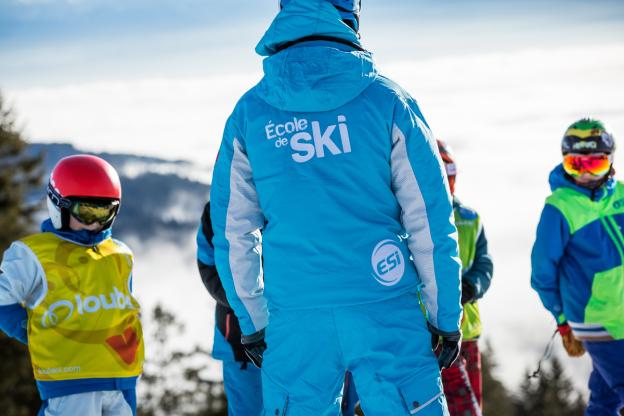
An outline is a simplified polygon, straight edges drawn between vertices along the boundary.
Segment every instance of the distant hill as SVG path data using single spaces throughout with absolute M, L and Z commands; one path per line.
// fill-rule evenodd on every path
M 189 161 L 179 160 L 174 161 L 131 154 L 103 153 L 90 153 L 103 158 L 116 168 L 120 175 L 123 195 L 120 213 L 114 225 L 115 235 L 123 239 L 132 236 L 145 240 L 165 236 L 170 239 L 182 238 L 197 227 L 204 203 L 208 200 L 210 171 L 209 166 L 197 166 Z M 60 158 L 77 153 L 87 153 L 67 143 L 32 143 L 28 151 L 32 154 L 44 153 L 44 164 L 46 173 L 45 184 L 52 168 Z M 32 198 L 41 198 L 44 193 L 44 188 L 40 194 Z

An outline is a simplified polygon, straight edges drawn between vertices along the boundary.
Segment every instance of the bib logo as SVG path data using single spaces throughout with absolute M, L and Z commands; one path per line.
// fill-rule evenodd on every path
M 53 303 L 43 315 L 41 322 L 43 328 L 47 328 L 54 327 L 70 319 L 76 311 L 80 315 L 87 313 L 94 313 L 102 309 L 134 309 L 130 297 L 124 294 L 115 287 L 113 287 L 113 292 L 109 293 L 108 300 L 106 295 L 102 294 L 98 296 L 88 296 L 83 299 L 80 295 L 75 295 L 75 303 L 69 300 L 60 300 Z
M 377 244 L 373 251 L 371 258 L 371 263 L 374 273 L 375 279 L 381 284 L 385 286 L 391 286 L 397 284 L 403 276 L 405 268 L 404 263 L 404 258 L 398 243 L 391 240 L 384 240 Z
M 332 156 L 351 152 L 350 140 L 345 116 L 340 114 L 337 118 L 337 124 L 330 125 L 323 129 L 318 121 L 312 121 L 310 122 L 306 119 L 301 119 L 293 118 L 292 120 L 282 124 L 275 124 L 270 121 L 265 126 L 265 132 L 267 140 L 275 140 L 274 144 L 278 148 L 286 148 L 288 145 L 293 152 L 291 156 L 294 161 L 298 163 L 304 163 L 314 158 L 324 158 L 327 150 Z M 337 128 L 339 135 L 339 141 L 338 144 L 332 136 Z M 290 138 L 285 136 L 290 135 Z

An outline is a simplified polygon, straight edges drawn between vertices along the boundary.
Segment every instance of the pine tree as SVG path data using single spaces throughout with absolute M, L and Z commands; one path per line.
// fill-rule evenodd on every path
M 513 416 L 515 411 L 513 404 L 513 398 L 502 382 L 495 377 L 494 373 L 497 366 L 493 350 L 490 343 L 486 339 L 485 346 L 482 352 L 482 373 L 483 405 L 483 415 Z
M 571 381 L 564 373 L 561 363 L 556 357 L 552 357 L 549 361 L 550 365 L 543 369 L 537 381 L 529 378 L 529 372 L 526 373 L 527 377 L 521 387 L 521 395 L 517 403 L 517 416 L 523 416 L 535 415 L 552 416 L 583 416 L 585 406 L 580 394 L 575 390 Z
M 28 194 L 38 187 L 41 181 L 41 156 L 30 157 L 25 154 L 28 144 L 24 139 L 21 132 L 15 127 L 15 118 L 11 109 L 7 107 L 0 93 L 0 240 L 0 250 L 4 251 L 12 241 L 32 231 L 34 213 L 39 207 L 35 204 L 29 204 L 26 199 Z
M 190 351 L 180 351 L 171 347 L 169 341 L 183 335 L 184 329 L 173 314 L 160 306 L 156 306 L 152 313 L 152 321 L 155 326 L 151 341 L 151 350 L 155 352 L 145 363 L 144 371 L 139 387 L 140 398 L 139 399 L 138 416 L 182 415 L 207 416 L 227 416 L 227 403 L 222 382 L 208 380 L 204 376 L 211 358 L 209 352 L 197 346 Z
M 0 93 L 0 252 L 4 252 L 11 242 L 25 235 L 33 230 L 33 213 L 38 207 L 27 202 L 27 195 L 41 183 L 41 157 L 30 157 L 25 154 L 28 145 L 15 125 L 15 118 L 11 109 L 7 107 Z M 0 394 L 0 407 L 2 414 L 16 416 L 36 414 L 41 405 L 33 377 L 27 348 L 0 332 Z

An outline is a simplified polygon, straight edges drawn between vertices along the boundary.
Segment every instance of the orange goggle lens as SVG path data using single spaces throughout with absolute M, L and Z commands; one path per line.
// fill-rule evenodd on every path
M 603 176 L 609 172 L 611 165 L 611 161 L 609 155 L 605 154 L 590 155 L 578 154 L 569 154 L 564 157 L 563 166 L 565 171 L 572 176 L 579 176 L 584 173 L 588 173 L 595 176 Z

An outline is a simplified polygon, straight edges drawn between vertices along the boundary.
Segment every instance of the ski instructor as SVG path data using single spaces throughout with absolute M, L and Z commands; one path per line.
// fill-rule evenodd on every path
M 281 0 L 281 9 L 255 50 L 265 58 L 263 79 L 240 99 L 227 122 L 213 175 L 211 202 L 216 265 L 228 299 L 240 321 L 244 348 L 255 364 L 262 367 L 264 414 L 307 416 L 338 414 L 345 371 L 352 372 L 366 415 L 448 415 L 439 369 L 449 367 L 460 350 L 460 263 L 449 188 L 436 143 L 414 99 L 398 85 L 377 73 L 371 54 L 362 47 L 358 36 L 360 0 Z M 436 359 L 431 345 L 441 343 L 441 355 Z M 422 314 L 418 296 L 419 290 L 427 315 Z

